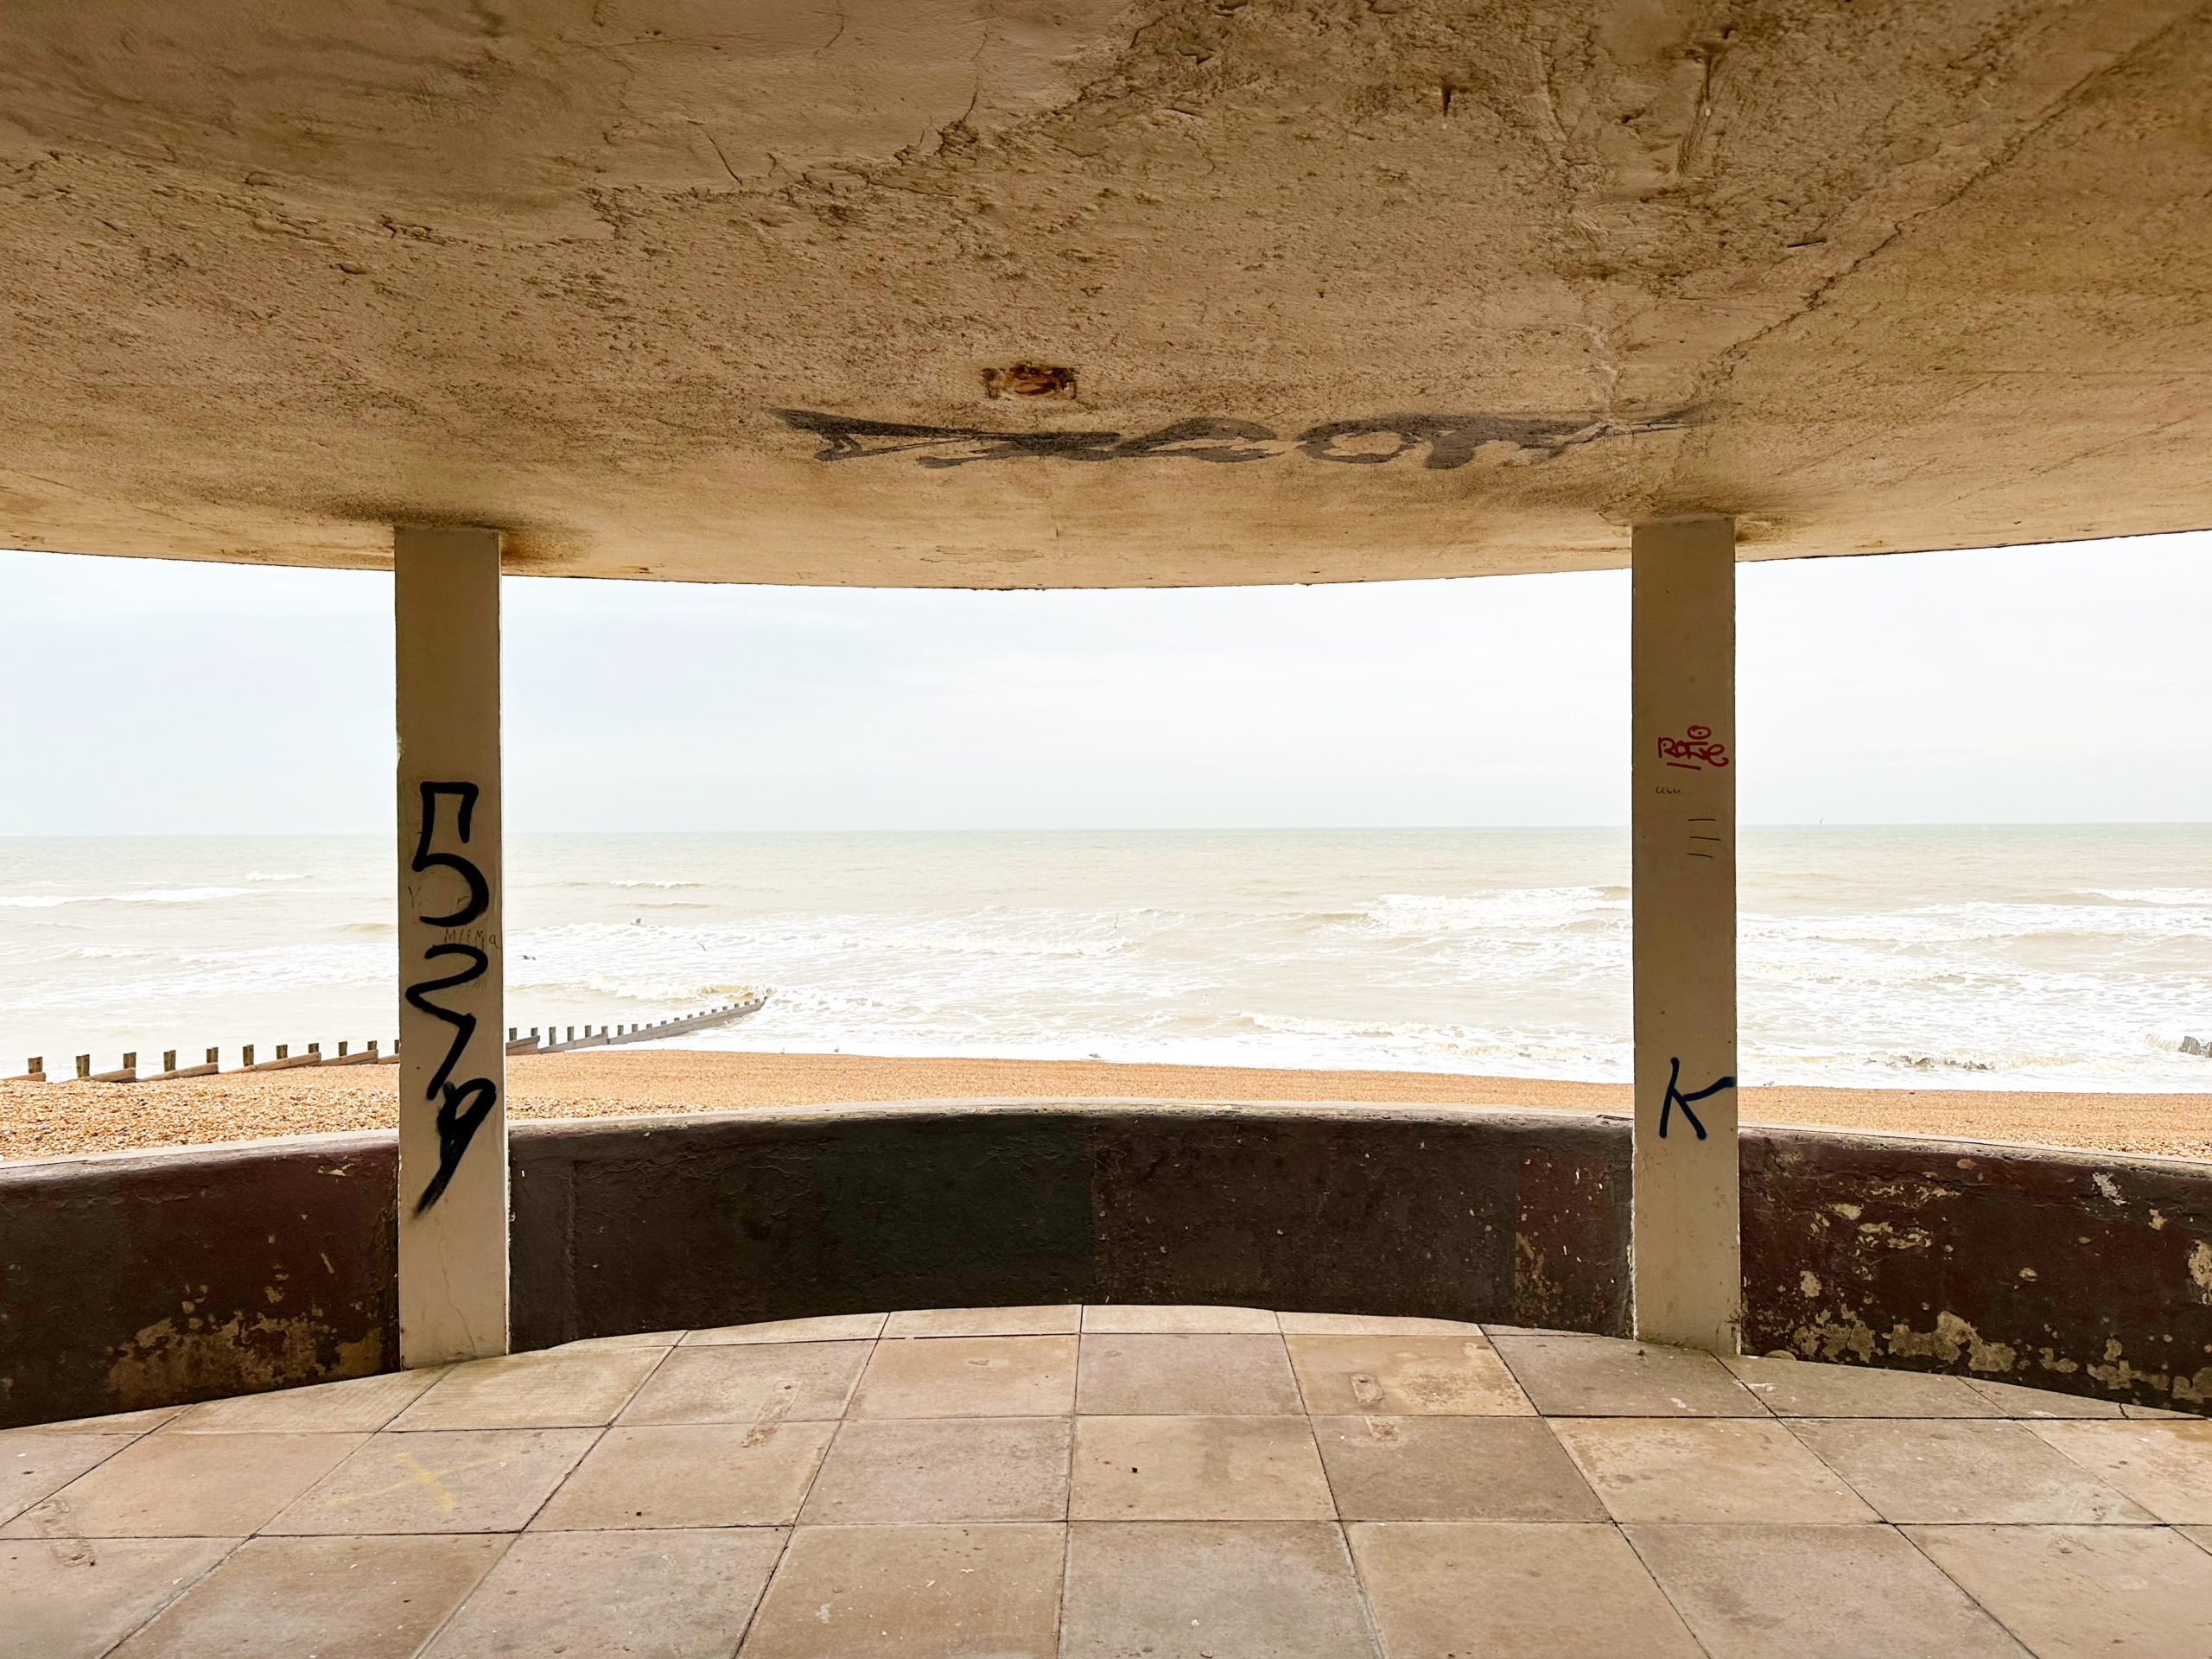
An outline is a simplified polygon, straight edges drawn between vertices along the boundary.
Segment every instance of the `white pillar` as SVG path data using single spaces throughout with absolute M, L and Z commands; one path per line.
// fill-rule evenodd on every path
M 1738 1351 L 1741 1300 L 1737 1090 L 1734 702 L 1734 520 L 1707 517 L 1637 525 L 1632 540 L 1632 819 L 1635 1121 L 1632 1249 L 1635 1328 L 1638 1338 L 1732 1354 Z
M 505 1106 L 499 591 L 500 533 L 491 530 L 399 530 L 395 540 L 398 830 L 399 1077 L 398 1300 L 402 1364 L 411 1368 L 505 1353 L 509 1344 L 508 1167 Z

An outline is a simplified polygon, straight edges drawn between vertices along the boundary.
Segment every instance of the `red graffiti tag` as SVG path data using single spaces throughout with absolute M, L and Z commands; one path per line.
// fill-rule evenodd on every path
M 1683 738 L 1676 739 L 1662 736 L 1657 741 L 1658 752 L 1667 765 L 1689 770 L 1702 770 L 1707 766 L 1720 769 L 1731 764 L 1725 745 L 1712 741 L 1712 728 L 1702 725 L 1691 725 Z

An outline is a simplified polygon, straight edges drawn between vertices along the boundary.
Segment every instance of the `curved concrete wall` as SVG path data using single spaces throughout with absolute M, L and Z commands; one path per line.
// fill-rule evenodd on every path
M 1455 1108 L 1006 1102 L 912 1103 L 515 1125 L 514 1340 L 523 1349 L 601 1335 L 849 1311 L 1058 1301 L 1194 1302 L 1447 1317 L 1625 1335 L 1630 1138 L 1624 1118 Z M 1746 1347 L 1853 1363 L 1955 1371 L 2147 1404 L 2212 1408 L 2212 1165 L 1802 1130 L 1748 1129 L 1743 1137 Z M 339 1135 L 0 1166 L 0 1423 L 32 1423 L 365 1374 L 395 1366 L 391 1135 Z

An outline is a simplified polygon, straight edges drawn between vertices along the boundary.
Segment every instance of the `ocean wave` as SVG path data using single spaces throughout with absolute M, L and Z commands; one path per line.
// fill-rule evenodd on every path
M 175 889 L 147 889 L 102 894 L 76 895 L 28 895 L 0 897 L 0 907 L 44 908 L 78 904 L 199 904 L 219 899 L 250 895 L 251 888 L 207 887 Z
M 255 882 L 287 882 L 309 880 L 308 875 L 302 874 L 279 874 L 265 873 L 257 870 L 249 873 L 245 880 Z

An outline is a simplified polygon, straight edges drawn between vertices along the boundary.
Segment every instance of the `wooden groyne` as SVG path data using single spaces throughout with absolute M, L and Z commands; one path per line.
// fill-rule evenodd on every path
M 50 1078 L 42 1056 L 29 1057 L 24 1072 L 6 1081 L 44 1083 L 76 1081 L 129 1084 L 184 1079 L 239 1071 L 268 1071 L 309 1066 L 397 1064 L 400 1054 L 397 1039 L 386 1049 L 373 1039 L 357 1050 L 347 1041 L 338 1041 L 334 1053 L 326 1054 L 320 1043 L 311 1043 L 296 1055 L 289 1045 L 275 1045 L 272 1058 L 257 1059 L 257 1045 L 243 1045 L 235 1065 L 222 1066 L 219 1047 L 208 1047 L 201 1064 L 179 1065 L 180 1051 L 164 1051 L 161 1068 L 140 1074 L 137 1051 L 124 1052 L 118 1069 L 95 1072 L 91 1053 L 75 1056 L 73 1075 Z M 562 1053 L 593 1047 L 658 1040 L 707 1028 L 757 1012 L 770 995 L 762 991 L 728 1004 L 648 1024 L 577 1026 L 557 1027 L 533 1027 L 523 1037 L 518 1027 L 509 1027 L 506 1051 L 510 1055 Z
M 546 1054 L 571 1052 L 591 1047 L 663 1039 L 709 1027 L 753 1013 L 765 1005 L 768 994 L 760 992 L 733 1003 L 652 1024 L 593 1027 L 567 1026 L 564 1036 L 555 1036 L 564 1028 L 551 1027 L 530 1028 L 526 1036 L 519 1034 L 520 1027 L 509 1027 L 507 1050 L 509 1054 Z

